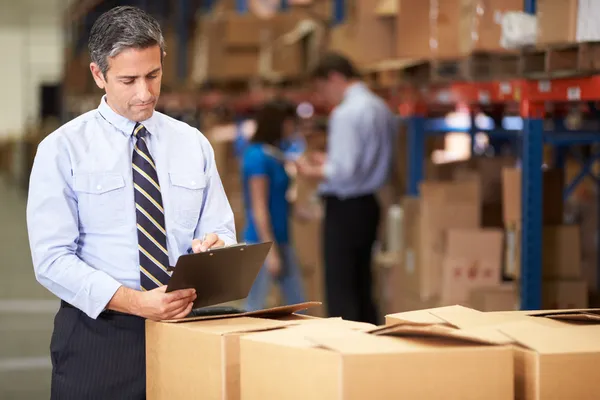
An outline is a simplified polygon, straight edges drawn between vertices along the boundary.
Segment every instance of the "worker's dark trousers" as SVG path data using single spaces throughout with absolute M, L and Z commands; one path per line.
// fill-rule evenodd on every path
M 374 194 L 348 199 L 342 199 L 332 196 L 324 196 L 325 204 L 325 219 L 323 229 L 323 249 L 325 265 L 325 275 L 326 303 L 329 316 L 377 324 L 378 320 L 377 314 L 372 295 L 372 282 L 371 265 L 372 249 L 377 233 L 377 229 L 380 217 L 380 207 Z
M 89 317 L 81 311 L 63 302 L 55 318 L 54 327 L 50 346 L 52 366 L 51 400 L 81 400 L 85 399 L 112 400 L 125 399 L 129 400 L 145 399 L 146 386 L 145 373 L 145 319 L 134 316 L 108 311 L 103 313 L 95 320 Z

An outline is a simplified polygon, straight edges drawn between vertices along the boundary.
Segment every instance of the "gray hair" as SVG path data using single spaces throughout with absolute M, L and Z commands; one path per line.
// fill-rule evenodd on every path
M 105 77 L 109 68 L 108 59 L 116 56 L 123 51 L 130 48 L 143 49 L 157 45 L 160 47 L 162 60 L 165 48 L 165 43 L 160 26 L 157 20 L 141 9 L 129 6 L 120 6 L 107 11 L 96 20 L 91 30 L 88 45 L 91 61 L 97 64 Z

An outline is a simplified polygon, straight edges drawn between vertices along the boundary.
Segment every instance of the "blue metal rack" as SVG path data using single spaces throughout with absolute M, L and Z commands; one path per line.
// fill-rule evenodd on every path
M 450 126 L 440 119 L 427 118 L 427 103 L 419 107 L 411 104 L 411 113 L 407 120 L 407 161 L 408 171 L 407 194 L 414 196 L 419 195 L 419 184 L 423 179 L 423 162 L 425 158 L 425 141 L 427 137 L 453 132 L 466 132 L 473 135 L 477 132 L 487 132 L 490 137 L 497 137 L 519 139 L 522 171 L 521 278 L 520 291 L 522 309 L 540 309 L 542 297 L 542 242 L 543 224 L 542 220 L 543 192 L 543 150 L 545 143 L 556 148 L 556 167 L 564 167 L 566 148 L 570 146 L 600 143 L 600 132 L 594 131 L 568 130 L 561 119 L 556 120 L 552 131 L 544 129 L 545 103 L 574 103 L 571 94 L 576 87 L 577 102 L 586 104 L 594 111 L 593 102 L 600 101 L 600 75 L 570 79 L 558 79 L 547 81 L 545 85 L 546 89 L 541 89 L 538 81 L 521 80 L 508 83 L 514 88 L 518 87 L 519 99 L 502 97 L 500 90 L 493 90 L 508 82 L 458 84 L 435 90 L 451 93 L 454 98 L 459 98 L 462 103 L 478 106 L 478 92 L 484 91 L 489 94 L 492 102 L 510 102 L 519 104 L 521 112 L 521 124 L 512 118 L 503 125 L 512 125 L 512 131 L 498 127 Z M 600 155 L 593 155 L 587 160 L 582 160 L 583 167 L 581 173 L 571 182 L 566 185 L 564 192 L 565 199 L 572 193 L 575 186 L 591 173 L 593 163 L 599 159 Z M 600 185 L 600 178 L 592 176 Z M 437 108 L 440 104 L 429 104 Z

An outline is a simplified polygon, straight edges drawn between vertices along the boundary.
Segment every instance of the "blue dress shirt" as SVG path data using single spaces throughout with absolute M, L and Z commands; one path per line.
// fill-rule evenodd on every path
M 121 285 L 140 290 L 140 276 L 137 233 L 132 172 L 133 132 L 135 123 L 114 112 L 103 98 L 98 108 L 82 115 L 66 124 L 51 134 L 39 145 L 31 174 L 27 210 L 27 220 L 34 267 L 37 280 L 58 297 L 80 309 L 93 319 L 99 315 Z M 201 238 L 208 233 L 216 233 L 228 245 L 236 243 L 234 217 L 216 168 L 213 149 L 206 138 L 195 128 L 155 111 L 150 119 L 142 122 L 149 133 L 147 139 L 150 151 L 156 165 L 162 196 L 167 234 L 167 244 L 170 262 L 173 267 L 180 256 L 189 252 L 192 240 Z
M 333 195 L 342 198 L 349 198 L 374 193 L 382 187 L 390 177 L 392 170 L 392 159 L 395 143 L 395 138 L 398 128 L 398 121 L 383 100 L 370 91 L 363 83 L 354 83 L 347 89 L 343 100 L 332 112 L 330 118 L 328 132 L 327 161 L 324 168 L 325 178 L 319 189 L 322 194 Z

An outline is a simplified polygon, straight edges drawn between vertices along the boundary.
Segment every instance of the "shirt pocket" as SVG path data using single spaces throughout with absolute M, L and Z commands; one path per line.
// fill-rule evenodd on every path
M 74 191 L 77 193 L 79 218 L 81 226 L 94 228 L 99 227 L 111 227 L 123 225 L 126 221 L 126 212 L 130 207 L 126 206 L 125 181 L 122 175 L 117 173 L 85 173 L 74 175 Z
M 206 177 L 201 173 L 185 172 L 187 173 L 177 173 L 169 172 L 170 182 L 170 201 L 172 202 L 174 214 L 173 219 L 177 224 L 185 228 L 194 228 L 197 226 L 202 206 L 204 193 L 206 186 Z

